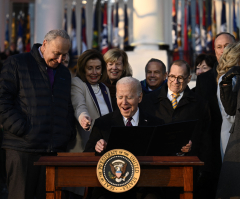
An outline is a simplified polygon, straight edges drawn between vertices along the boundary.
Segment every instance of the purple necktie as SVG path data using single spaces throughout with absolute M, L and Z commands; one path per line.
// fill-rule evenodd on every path
M 52 88 L 54 80 L 54 78 L 53 69 L 49 67 L 47 67 L 47 71 L 51 85 L 51 89 Z
M 132 117 L 131 117 L 127 119 L 128 121 L 126 125 L 127 126 L 132 126 L 131 119 L 132 121 Z

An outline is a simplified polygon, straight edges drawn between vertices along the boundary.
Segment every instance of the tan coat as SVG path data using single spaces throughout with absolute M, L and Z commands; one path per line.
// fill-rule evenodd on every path
M 99 118 L 100 116 L 99 112 L 95 103 L 85 82 L 83 82 L 80 78 L 76 77 L 74 77 L 73 79 L 72 77 L 71 90 L 71 97 L 72 103 L 74 110 L 74 114 L 76 118 L 78 121 L 76 126 L 77 128 L 77 134 L 76 139 L 75 141 L 70 143 L 68 149 L 69 152 L 81 152 L 83 151 L 88 140 L 91 132 L 92 127 L 94 123 L 95 119 Z M 89 131 L 85 131 L 80 125 L 80 120 L 81 120 L 83 116 L 89 116 L 92 120 L 92 122 L 91 127 Z M 111 103 L 111 99 L 109 90 L 106 86 L 106 89 L 108 93 L 110 103 Z

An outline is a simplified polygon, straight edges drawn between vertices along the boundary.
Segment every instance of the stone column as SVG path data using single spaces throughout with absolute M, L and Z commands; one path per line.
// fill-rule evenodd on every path
M 132 45 L 136 46 L 133 52 L 127 52 L 129 59 L 130 64 L 133 69 L 133 76 L 138 79 L 141 80 L 145 79 L 145 65 L 151 58 L 155 58 L 159 59 L 164 62 L 167 67 L 168 63 L 167 51 L 163 50 L 159 50 L 159 44 L 168 44 L 171 49 L 172 43 L 171 39 L 172 19 L 172 0 L 165 1 L 167 0 L 139 0 L 137 1 L 133 1 L 133 41 Z
M 64 7 L 63 0 L 50 0 L 52 1 L 46 0 L 36 0 L 35 3 L 35 28 L 34 30 L 35 34 L 34 43 L 42 43 L 45 35 L 46 35 L 46 33 L 53 29 L 62 29 L 62 24 L 64 12 Z

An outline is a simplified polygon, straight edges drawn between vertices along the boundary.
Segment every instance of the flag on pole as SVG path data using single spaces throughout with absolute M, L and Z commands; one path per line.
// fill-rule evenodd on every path
M 30 41 L 30 16 L 28 13 L 27 19 L 26 32 L 25 47 L 25 52 L 30 52 L 31 48 Z
M 6 18 L 6 23 L 5 36 L 5 43 L 6 47 L 8 47 L 10 39 L 9 41 L 9 15 L 7 15 Z
M 127 9 L 127 5 L 125 2 L 124 9 L 124 48 L 128 46 L 129 46 L 129 35 L 128 30 L 129 32 L 128 27 L 128 18 Z
M 81 35 L 82 49 L 81 48 L 82 53 L 87 50 L 87 44 L 86 29 L 86 20 L 85 11 L 85 7 L 82 7 L 82 17 L 81 30 L 82 34 Z
M 196 1 L 196 17 L 195 32 L 195 50 L 197 53 L 197 54 L 201 53 L 202 49 L 201 43 L 200 30 L 200 25 L 199 14 L 199 10 L 198 1 Z
M 111 24 L 110 29 L 111 27 L 110 33 L 111 31 L 110 36 L 110 40 L 111 48 L 113 48 L 113 44 L 114 30 L 114 3 L 111 7 Z
M 75 8 L 75 4 L 74 4 L 72 9 L 71 24 L 71 33 L 72 47 L 71 52 L 72 56 L 74 56 L 78 54 L 77 45 L 76 29 L 76 23 Z
M 191 21 L 191 16 L 192 18 L 191 13 L 191 5 L 189 1 L 188 4 L 188 25 L 187 30 L 188 28 L 188 35 L 187 33 L 188 37 L 188 49 L 191 50 L 192 48 L 192 36 Z
M 221 29 L 220 27 L 221 32 L 226 32 L 227 31 L 226 16 L 226 4 L 225 6 L 226 2 L 223 0 L 222 1 L 222 6 L 221 21 Z
M 182 48 L 182 37 L 181 39 L 182 35 L 181 33 L 182 29 L 182 25 L 181 23 L 182 17 L 181 6 L 181 2 L 180 0 L 178 1 L 178 5 L 177 20 L 177 36 L 178 50 L 181 50 Z
M 205 51 L 206 49 L 207 36 L 206 33 L 206 9 L 205 0 L 203 2 L 203 10 L 202 23 L 201 38 L 201 42 L 202 50 Z
M 176 19 L 177 21 L 176 16 L 176 7 L 175 0 L 172 0 L 173 7 L 172 8 L 172 40 L 173 50 L 176 50 L 178 46 L 177 43 L 177 23 Z
M 114 21 L 113 38 L 113 47 L 115 47 L 119 48 L 119 30 L 118 25 L 119 21 L 118 6 L 118 1 L 116 4 L 116 8 L 115 12 Z
M 207 35 L 207 46 L 206 50 L 208 51 L 212 51 L 213 50 L 212 47 L 212 30 L 211 25 L 212 27 L 211 12 L 211 1 L 208 1 L 207 15 L 208 19 Z
M 96 4 L 95 7 L 93 19 L 93 35 L 92 48 L 97 49 L 98 49 L 98 19 L 97 12 L 98 14 L 97 9 L 97 5 L 99 4 Z
M 189 50 L 188 47 L 188 23 L 187 25 L 188 21 L 187 23 L 188 19 L 188 12 L 187 14 L 188 8 L 187 1 L 185 1 L 184 12 L 184 51 L 188 51 Z
M 239 40 L 239 27 L 240 23 L 239 25 L 240 21 L 239 22 L 240 18 L 239 7 L 239 2 L 237 2 L 237 21 L 236 19 L 237 25 L 237 35 L 236 39 Z
M 213 18 L 212 22 L 213 20 L 212 27 L 212 37 L 213 35 L 212 44 L 212 49 L 216 48 L 214 46 L 214 45 L 216 34 L 216 15 L 215 4 L 215 0 L 213 3 Z
M 235 12 L 235 0 L 233 0 L 233 34 L 237 40 L 237 24 Z
M 19 53 L 23 53 L 24 52 L 23 37 L 24 33 L 23 26 L 23 20 L 21 15 L 23 13 L 20 13 L 20 15 L 18 17 L 18 23 L 17 38 L 17 51 L 18 49 Z
M 15 19 L 15 13 L 13 13 L 12 18 L 11 31 L 11 38 L 14 43 L 16 40 L 16 32 Z
M 107 22 L 107 4 L 105 3 L 104 2 L 103 18 L 103 28 L 102 35 L 101 50 L 102 54 L 105 54 L 108 50 L 108 37 Z
M 65 8 L 64 11 L 64 17 L 62 27 L 62 29 L 66 31 L 67 33 L 67 8 Z

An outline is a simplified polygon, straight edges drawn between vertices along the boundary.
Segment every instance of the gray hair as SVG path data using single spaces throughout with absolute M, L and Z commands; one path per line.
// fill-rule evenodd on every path
M 65 30 L 52 30 L 50 31 L 45 35 L 44 40 L 49 41 L 51 41 L 55 39 L 59 36 L 65 39 L 68 39 L 70 42 L 70 38 L 68 34 Z
M 119 80 L 117 82 L 116 86 L 120 84 L 129 84 L 134 85 L 137 90 L 138 97 L 139 96 L 140 96 L 142 92 L 142 89 L 140 81 L 135 78 L 131 77 L 124 77 Z

